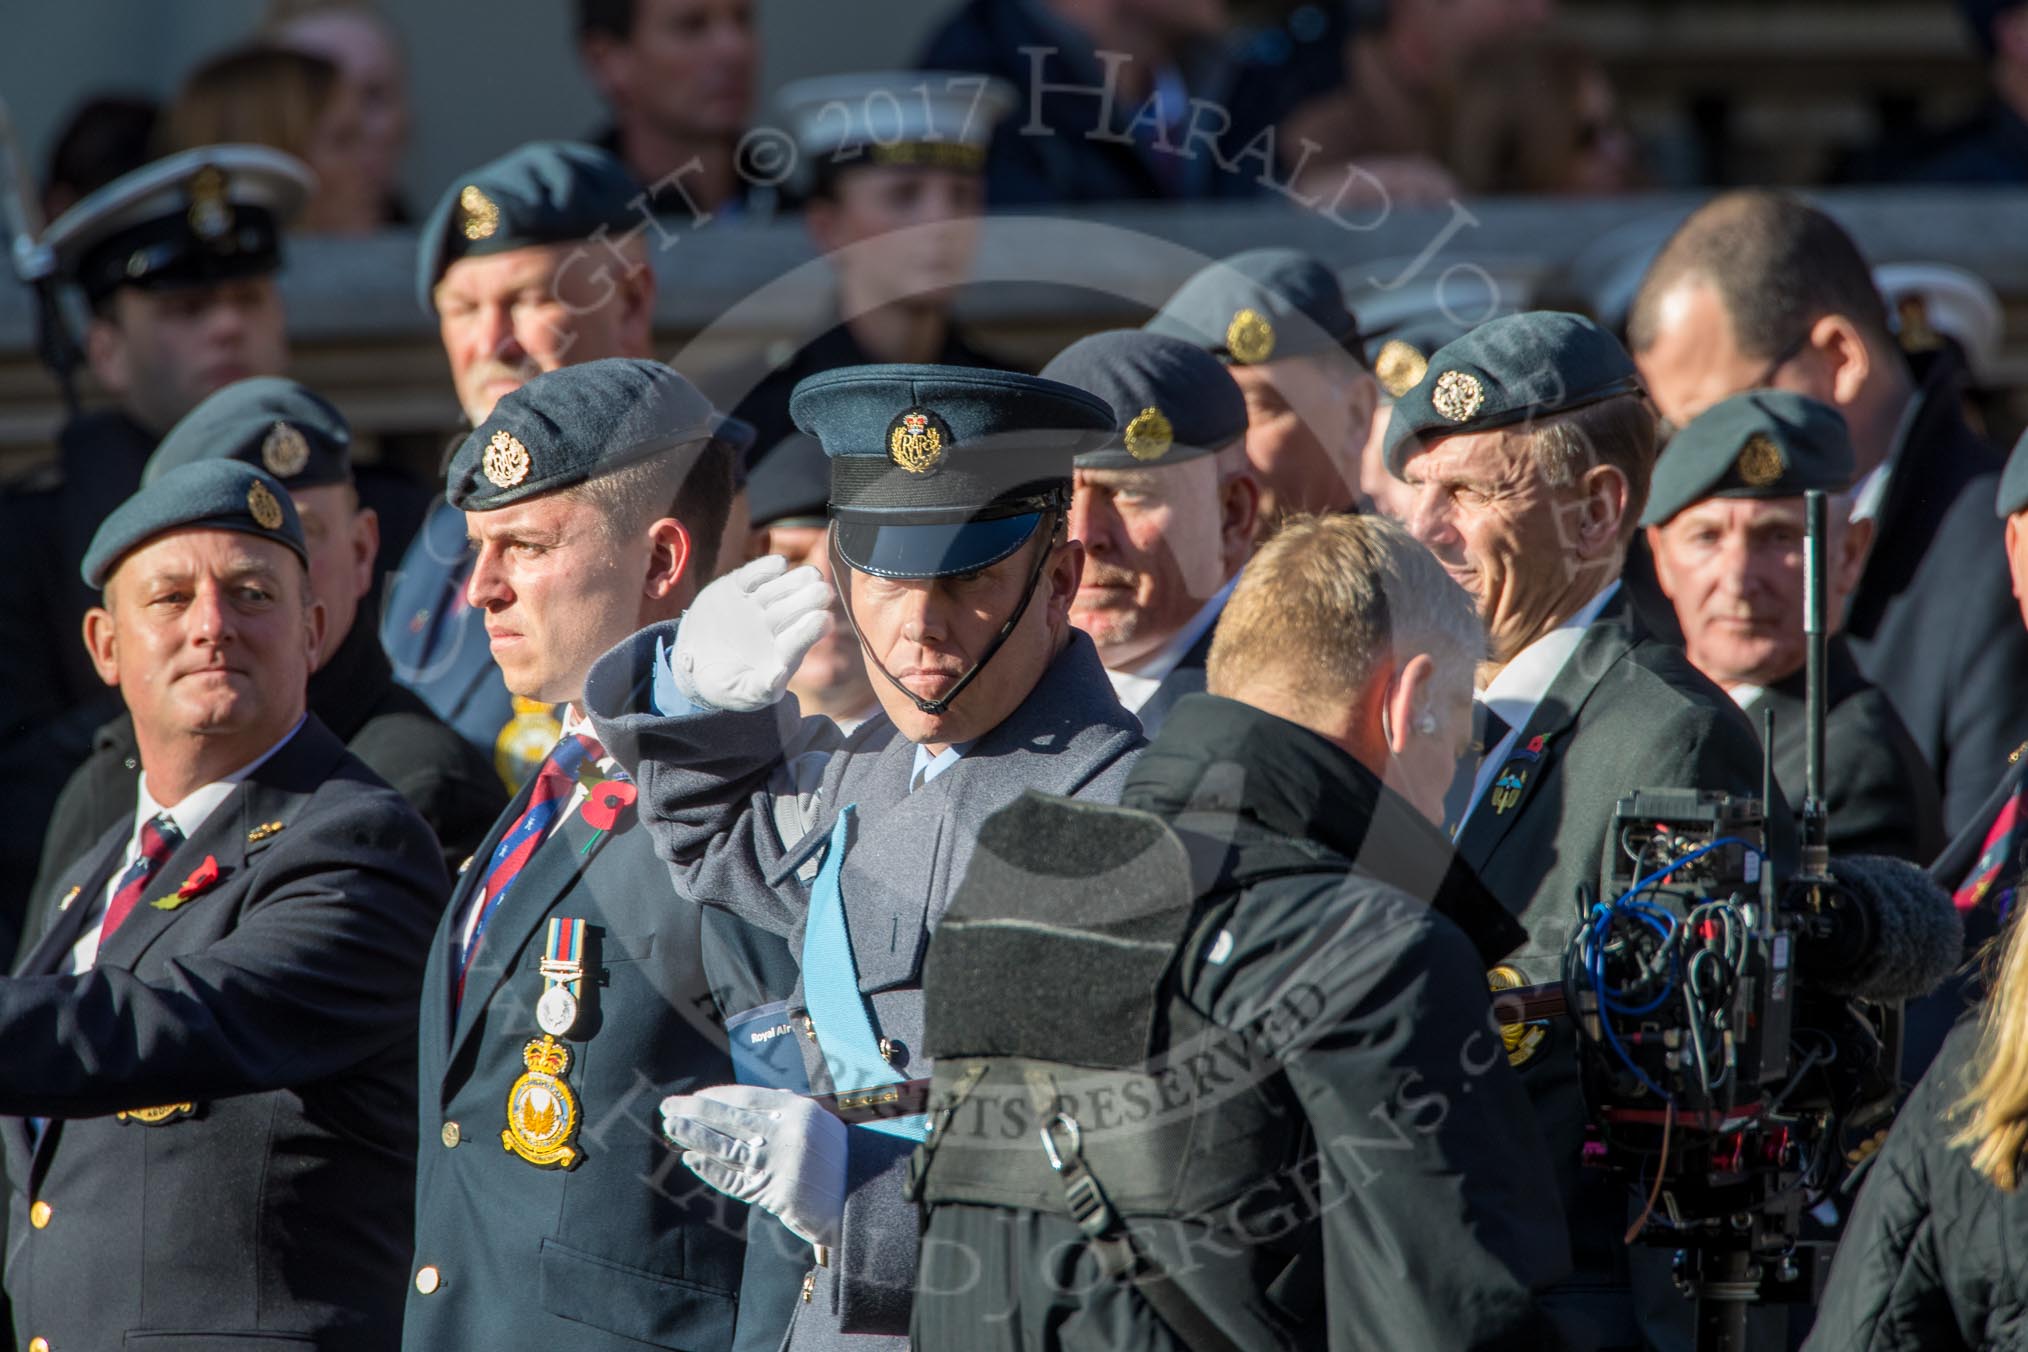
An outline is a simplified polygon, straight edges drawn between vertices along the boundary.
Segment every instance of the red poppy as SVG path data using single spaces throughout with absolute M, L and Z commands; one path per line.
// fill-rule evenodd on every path
M 206 890 L 218 881 L 221 872 L 215 856 L 207 855 L 200 866 L 189 875 L 179 887 L 176 894 L 179 898 L 188 899 Z
M 1544 750 L 1546 743 L 1546 736 L 1538 734 L 1529 741 L 1526 750 L 1539 754 Z
M 582 818 L 598 831 L 609 831 L 613 829 L 621 813 L 635 803 L 638 796 L 636 786 L 627 780 L 608 779 L 592 787 L 581 809 Z

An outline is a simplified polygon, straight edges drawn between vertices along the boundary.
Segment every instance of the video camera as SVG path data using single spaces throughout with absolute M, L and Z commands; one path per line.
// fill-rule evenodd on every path
M 1499 994 L 1506 1021 L 1565 1012 L 1575 1024 L 1589 1123 L 1585 1162 L 1622 1180 L 1644 1206 L 1625 1239 L 1675 1250 L 1678 1287 L 1697 1302 L 1700 1348 L 1744 1348 L 1748 1305 L 1813 1300 L 1829 1255 L 1829 1239 L 1805 1241 L 1805 1216 L 1837 1188 L 1891 1118 L 1900 1092 L 1901 1001 L 1931 989 L 1957 965 L 1962 938 L 1955 909 L 1919 868 L 1890 858 L 1829 859 L 1823 798 L 1824 496 L 1807 496 L 1805 571 L 1809 730 L 1800 866 L 1790 878 L 1777 878 L 1764 804 L 1776 800 L 1771 769 L 1764 769 L 1762 799 L 1701 790 L 1649 789 L 1621 798 L 1609 829 L 1605 900 L 1580 896 L 1581 918 L 1564 955 L 1560 986 Z

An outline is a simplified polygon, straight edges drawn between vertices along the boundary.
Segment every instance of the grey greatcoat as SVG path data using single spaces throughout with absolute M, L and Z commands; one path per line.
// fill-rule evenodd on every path
M 703 711 L 670 717 L 647 712 L 637 699 L 659 643 L 674 646 L 675 622 L 646 629 L 599 660 L 587 683 L 587 705 L 603 745 L 636 777 L 641 819 L 683 893 L 783 935 L 799 953 L 813 882 L 841 807 L 857 805 L 840 887 L 860 983 L 875 1029 L 892 1044 L 891 1064 L 907 1079 L 928 1077 L 931 1066 L 922 1054 L 920 966 L 927 939 L 965 871 L 984 820 L 1026 790 L 1113 802 L 1143 741 L 1138 721 L 1118 704 L 1090 639 L 1075 630 L 1024 702 L 944 772 L 911 791 L 916 748 L 882 715 L 845 737 L 826 717 L 801 718 L 792 698 L 753 713 Z M 916 1271 L 918 1214 L 901 1192 L 912 1141 L 855 1127 L 840 1244 L 796 1311 L 786 1344 L 794 1349 L 904 1347 Z M 822 1028 L 797 1033 L 811 1091 L 832 1090 L 820 1050 Z M 784 1022 L 805 1029 L 803 986 L 799 981 L 784 1011 Z

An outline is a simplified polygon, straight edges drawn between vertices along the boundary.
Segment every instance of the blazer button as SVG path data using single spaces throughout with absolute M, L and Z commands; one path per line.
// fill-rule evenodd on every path
M 418 1270 L 414 1283 L 417 1291 L 426 1296 L 437 1291 L 442 1286 L 442 1276 L 437 1266 L 426 1265 Z
M 30 1220 L 33 1227 L 38 1230 L 45 1229 L 49 1225 L 53 1215 L 53 1207 L 45 1200 L 38 1200 L 31 1205 L 30 1212 Z
M 443 1124 L 441 1131 L 441 1140 L 446 1149 L 457 1147 L 461 1141 L 461 1130 L 459 1124 L 455 1121 L 448 1121 Z

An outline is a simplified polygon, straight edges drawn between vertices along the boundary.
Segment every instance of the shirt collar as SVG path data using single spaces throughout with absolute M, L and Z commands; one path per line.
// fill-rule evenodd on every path
M 1480 698 L 1515 731 L 1522 727 L 1603 609 L 1617 592 L 1620 585 L 1617 578 L 1559 626 L 1527 646 L 1480 693 Z
M 1238 579 L 1236 574 L 1209 598 L 1167 644 L 1136 664 L 1120 668 L 1107 668 L 1108 678 L 1121 702 L 1131 711 L 1138 711 L 1216 622 Z
M 972 743 L 949 744 L 942 752 L 932 754 L 926 744 L 916 743 L 911 775 L 911 787 L 920 787 L 927 784 L 953 765 L 969 750 Z
M 296 735 L 307 719 L 301 716 L 284 736 L 253 760 L 217 780 L 193 790 L 172 807 L 165 807 L 154 798 L 149 790 L 145 771 L 139 778 L 131 840 L 137 841 L 143 824 L 166 813 L 175 824 L 183 839 L 190 839 L 239 784 L 252 775 Z

